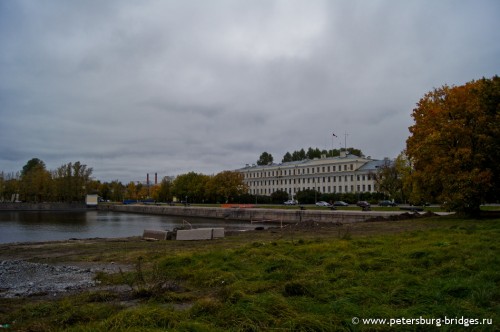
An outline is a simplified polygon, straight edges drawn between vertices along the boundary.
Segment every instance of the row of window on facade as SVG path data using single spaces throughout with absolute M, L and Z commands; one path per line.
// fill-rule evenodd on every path
M 296 175 L 315 174 L 315 169 L 317 173 L 326 173 L 339 171 L 340 173 L 342 170 L 342 166 L 344 167 L 344 171 L 354 170 L 354 164 L 346 164 L 344 165 L 338 165 L 338 171 L 336 165 L 330 166 L 323 166 L 293 169 L 288 169 L 268 171 L 254 172 L 245 173 L 245 177 L 251 178 L 262 177 L 270 177 L 279 176 Z
M 296 193 L 300 190 L 309 190 L 314 189 L 321 193 L 340 193 L 345 192 L 343 193 L 355 192 L 352 184 L 351 186 L 326 186 L 314 188 L 309 187 L 295 188 L 291 188 L 277 189 L 273 188 L 255 189 L 251 189 L 249 193 L 256 195 L 270 195 L 274 192 L 279 190 L 283 190 L 289 194 Z M 357 188 L 356 192 L 372 192 L 372 185 L 357 185 L 356 188 Z
M 313 178 L 291 179 L 271 180 L 249 181 L 248 184 L 252 186 L 259 186 L 291 184 L 300 184 L 302 181 L 302 184 L 311 183 L 321 183 L 342 182 L 342 178 L 344 177 L 344 181 L 348 183 L 349 179 L 352 183 L 354 180 L 354 175 L 347 175 L 343 176 L 333 176 Z M 357 175 L 357 181 L 362 181 L 371 180 L 375 179 L 373 174 L 368 174 L 366 175 Z

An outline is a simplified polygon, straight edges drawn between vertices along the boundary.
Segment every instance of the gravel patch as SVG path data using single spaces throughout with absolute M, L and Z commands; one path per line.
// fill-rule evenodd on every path
M 22 260 L 5 260 L 0 262 L 0 297 L 7 298 L 11 298 L 24 297 L 36 295 L 53 295 L 74 290 L 80 290 L 95 286 L 99 283 L 94 279 L 95 273 L 89 268 L 81 268 L 76 266 L 60 265 L 53 265 L 27 262 Z

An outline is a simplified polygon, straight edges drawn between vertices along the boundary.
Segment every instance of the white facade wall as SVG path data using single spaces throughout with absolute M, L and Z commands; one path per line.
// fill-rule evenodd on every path
M 270 196 L 275 191 L 281 190 L 286 192 L 293 197 L 299 190 L 314 189 L 322 193 L 349 193 L 376 192 L 375 179 L 375 175 L 376 169 L 367 169 L 365 166 L 361 171 L 361 167 L 373 160 L 352 155 L 347 156 L 309 160 L 262 166 L 250 165 L 244 168 L 237 170 L 244 175 L 244 181 L 249 187 L 249 194 Z

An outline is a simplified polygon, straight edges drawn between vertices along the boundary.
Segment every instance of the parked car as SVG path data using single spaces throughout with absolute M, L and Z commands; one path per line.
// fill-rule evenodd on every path
M 327 202 L 323 201 L 318 201 L 316 204 L 316 206 L 329 207 L 331 207 L 331 204 Z
M 366 201 L 359 201 L 355 204 L 358 206 L 364 208 L 369 208 L 371 206 L 370 203 L 369 203 Z
M 336 206 L 349 206 L 349 204 L 343 201 L 335 201 L 333 205 Z
M 396 203 L 389 200 L 383 200 L 378 203 L 379 206 L 397 206 L 397 204 Z
M 287 205 L 297 205 L 298 203 L 297 201 L 293 200 L 290 200 L 286 201 L 282 204 Z

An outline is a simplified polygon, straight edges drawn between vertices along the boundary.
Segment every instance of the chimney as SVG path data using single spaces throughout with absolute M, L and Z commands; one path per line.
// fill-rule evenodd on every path
M 157 173 L 155 173 L 155 187 L 158 183 L 158 182 L 157 179 L 158 181 L 157 177 Z
M 147 173 L 147 180 L 146 178 L 147 181 L 146 182 L 149 187 L 149 173 Z

